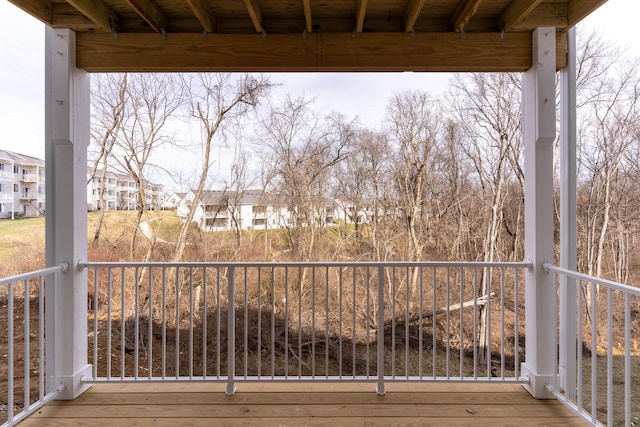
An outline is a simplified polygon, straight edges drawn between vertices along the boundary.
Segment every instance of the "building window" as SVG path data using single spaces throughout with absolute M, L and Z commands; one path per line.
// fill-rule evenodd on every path
M 13 169 L 14 173 L 14 174 L 18 174 L 19 172 L 19 167 L 18 165 L 14 165 Z
M 5 169 L 5 164 L 1 163 L 0 164 L 0 172 L 4 171 Z
M 4 188 L 5 188 L 3 183 L 0 183 L 0 193 L 3 193 L 4 192 Z
M 42 186 L 38 186 L 38 193 L 41 194 L 42 194 L 43 190 L 42 192 Z
M 14 184 L 14 191 L 15 193 L 19 192 L 19 188 L 18 184 Z

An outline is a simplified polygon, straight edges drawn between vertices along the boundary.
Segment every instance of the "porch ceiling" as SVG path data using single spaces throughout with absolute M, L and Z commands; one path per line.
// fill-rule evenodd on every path
M 554 27 L 558 31 L 557 46 L 559 69 L 566 63 L 564 32 L 602 5 L 606 0 L 273 0 L 8 0 L 53 28 L 67 28 L 77 32 L 77 66 L 88 71 L 450 71 L 523 71 L 531 66 L 531 31 L 537 27 Z

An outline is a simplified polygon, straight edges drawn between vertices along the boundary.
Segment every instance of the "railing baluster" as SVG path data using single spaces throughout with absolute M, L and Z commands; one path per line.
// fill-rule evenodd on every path
M 43 399 L 45 395 L 45 352 L 45 275 L 39 277 L 39 339 L 38 343 L 39 357 L 39 400 Z
M 125 324 L 126 320 L 125 305 L 125 266 L 121 266 L 121 271 L 121 323 L 120 334 L 121 338 L 120 347 L 120 372 L 121 380 L 125 379 Z
M 261 367 L 262 363 L 261 359 L 262 347 L 262 283 L 261 274 L 262 268 L 258 267 L 258 298 L 257 302 L 258 306 L 258 315 L 257 338 L 257 375 L 260 379 L 262 370 Z
M 139 281 L 140 277 L 139 274 L 139 267 L 135 267 L 135 275 L 134 310 L 134 374 L 134 378 L 138 380 L 139 374 L 139 310 L 139 288 L 140 284 Z
M 30 381 L 31 379 L 30 368 L 31 357 L 30 350 L 30 288 L 29 279 L 25 279 L 23 283 L 23 316 L 24 350 L 23 355 L 24 383 L 24 406 L 27 411 L 30 409 L 30 389 L 31 388 Z
M 315 275 L 315 267 L 310 268 L 312 272 L 311 281 L 311 287 L 312 301 L 311 305 L 312 317 L 311 333 L 312 337 L 311 342 L 312 347 L 311 376 L 314 380 L 316 376 L 316 337 L 315 333 L 316 329 L 315 325 L 316 311 L 316 304 L 315 302 L 316 298 Z M 273 354 L 272 359 L 273 361 Z
M 219 380 L 221 376 L 221 363 L 222 365 L 221 356 L 221 338 L 222 334 L 221 319 L 221 313 L 222 309 L 221 300 L 221 267 L 217 267 L 217 307 L 216 311 L 217 315 L 216 321 L 217 325 L 216 336 L 216 346 L 217 370 L 216 375 Z
M 94 293 L 92 302 L 93 308 L 93 365 L 92 369 L 94 378 L 98 378 L 98 272 L 98 268 L 94 268 L 94 282 L 93 293 Z
M 500 295 L 499 299 L 500 303 L 501 328 L 500 335 L 500 348 L 503 350 L 500 352 L 501 362 L 501 370 L 500 376 L 503 380 L 505 376 L 505 354 L 504 350 L 505 346 L 505 270 L 503 266 L 500 270 L 501 277 L 500 278 Z M 491 298 L 490 294 L 487 298 Z
M 418 377 L 423 380 L 423 350 L 424 346 L 423 341 L 423 327 L 424 329 L 423 320 L 423 298 L 424 294 L 423 287 L 423 277 L 424 271 L 421 265 L 419 268 L 419 303 L 418 312 L 419 318 L 418 322 L 419 328 L 419 341 L 418 358 L 419 362 L 418 373 Z
M 631 364 L 631 298 L 629 294 L 625 292 L 624 301 L 624 329 L 625 353 L 624 357 L 625 375 L 624 381 L 625 381 L 624 391 L 625 421 L 625 426 L 631 426 L 631 420 L 631 372 L 632 371 Z
M 329 377 L 329 297 L 330 299 L 329 290 L 329 269 L 327 265 L 325 268 L 325 378 L 328 379 Z
M 107 367 L 107 371 L 106 376 L 110 379 L 112 375 L 112 362 L 111 358 L 112 350 L 112 297 L 113 299 L 112 290 L 112 268 L 108 266 L 107 273 L 107 311 L 108 309 L 107 318 L 107 351 L 106 355 Z M 97 330 L 93 333 L 97 341 Z
M 612 290 L 607 287 L 607 426 L 613 426 L 613 311 Z
M 14 313 L 14 283 L 9 281 L 8 286 L 8 333 L 8 356 L 7 354 L 8 362 L 7 370 L 8 380 L 8 400 L 7 404 L 8 406 L 7 410 L 8 422 L 12 424 L 14 415 Z
M 352 305 L 353 309 L 352 318 L 353 325 L 352 330 L 352 377 L 355 379 L 357 375 L 356 352 L 356 329 L 357 331 L 356 322 L 356 305 L 357 283 L 357 279 L 356 275 L 357 271 L 357 267 L 353 265 L 352 269 L 353 281 L 353 290 Z
M 343 315 L 343 268 L 338 266 L 338 281 L 339 313 L 338 312 L 339 320 L 339 336 L 338 359 L 338 376 L 341 380 L 343 376 Z M 352 327 L 355 329 L 355 322 Z
M 236 390 L 235 385 L 235 305 L 235 268 L 231 266 L 227 270 L 228 276 L 228 289 L 227 306 L 228 311 L 227 350 L 227 378 L 228 382 L 227 383 L 226 394 L 230 396 L 234 394 Z
M 459 305 L 460 303 L 459 317 L 459 377 L 462 378 L 464 377 L 464 359 L 465 355 L 464 346 L 464 284 L 464 270 L 461 266 L 459 269 Z
M 244 349 L 243 352 L 243 370 L 244 378 L 247 379 L 248 377 L 248 344 L 249 322 L 249 312 L 248 308 L 249 304 L 248 295 L 248 284 L 247 280 L 248 272 L 246 265 L 244 268 L 244 319 L 243 342 Z
M 180 275 L 181 271 L 180 267 L 176 267 L 175 288 L 175 346 L 174 350 L 175 378 L 178 379 L 180 375 L 180 298 L 181 288 Z
M 446 298 L 445 302 L 446 306 L 445 334 L 446 350 L 446 378 L 449 379 L 450 377 L 450 319 L 450 279 L 451 281 L 450 273 L 450 269 L 448 266 L 446 269 Z
M 207 267 L 203 265 L 202 270 L 202 312 L 201 316 L 202 332 L 202 364 L 201 362 L 202 376 L 204 381 L 207 377 L 207 356 L 208 334 L 207 328 L 208 324 L 208 311 L 207 288 Z
M 391 292 L 389 304 L 391 305 L 391 320 L 390 318 L 391 326 L 391 375 L 392 379 L 395 379 L 396 371 L 396 324 L 396 268 L 391 267 L 392 270 L 390 288 L 391 286 Z M 378 319 L 383 321 L 378 323 L 378 329 L 383 328 L 384 330 L 384 306 L 383 309 L 383 316 L 380 318 L 380 304 L 378 307 Z M 383 293 L 383 286 L 379 288 L 379 292 Z M 378 354 L 380 351 L 380 347 L 378 342 Z M 380 369 L 379 365 L 377 369 Z M 378 303 L 380 303 L 379 299 Z
M 378 311 L 377 315 L 378 319 L 377 324 L 378 324 L 377 333 L 377 372 L 378 380 L 376 390 L 378 395 L 385 395 L 384 372 L 384 296 L 384 267 L 380 266 L 378 269 Z M 395 319 L 392 316 L 392 325 Z
M 578 387 L 577 394 L 577 403 L 578 409 L 581 413 L 583 410 L 583 355 L 582 348 L 580 348 L 577 354 L 577 383 Z M 578 301 L 578 312 L 577 331 L 578 337 L 583 337 L 583 300 L 585 296 L 583 292 L 583 282 L 580 278 L 577 283 L 578 289 L 577 295 Z M 580 342 L 583 340 L 577 340 Z
M 514 368 L 514 378 L 518 379 L 520 375 L 519 374 L 519 368 L 520 370 L 519 361 L 519 281 L 518 268 L 514 267 L 514 334 L 514 361 L 515 359 Z
M 189 379 L 193 379 L 194 371 L 193 357 L 194 349 L 194 317 L 193 313 L 194 309 L 194 270 L 193 266 L 189 268 L 189 336 Z
M 163 266 L 162 271 L 162 341 L 161 345 L 162 349 L 162 367 L 161 378 L 164 379 L 166 378 L 166 342 L 167 338 L 166 331 L 166 323 L 167 319 L 166 312 L 166 284 L 166 266 Z
M 597 346 L 597 317 L 598 309 L 597 292 L 592 291 L 591 310 L 591 335 L 592 339 L 591 354 L 591 390 L 592 422 L 596 423 L 597 419 Z
M 405 377 L 408 378 L 410 373 L 409 360 L 409 346 L 410 342 L 409 329 L 409 322 L 410 300 L 409 296 L 413 290 L 410 291 L 409 285 L 413 286 L 413 276 L 408 266 L 406 268 L 407 281 L 407 285 L 405 288 L 405 356 Z
M 285 276 L 284 283 L 284 290 L 285 294 L 284 299 L 284 320 L 285 330 L 284 363 L 285 364 L 284 371 L 284 375 L 287 380 L 289 377 L 289 367 L 288 363 L 289 357 L 288 358 L 289 346 L 289 299 L 288 295 L 289 283 L 289 268 L 285 266 L 284 269 Z
M 477 267 L 473 269 L 473 296 L 474 300 L 473 305 L 473 365 L 474 379 L 478 380 L 478 333 L 477 335 L 478 327 L 478 306 L 476 298 L 478 294 L 477 285 L 477 279 L 478 269 Z
M 437 340 L 436 336 L 437 328 L 436 317 L 435 312 L 437 308 L 437 271 L 435 265 L 432 268 L 432 309 L 434 314 L 432 317 L 432 368 L 432 376 L 433 378 L 437 377 Z
M 153 376 L 153 311 L 153 271 L 151 265 L 148 269 L 149 283 L 149 287 L 148 302 L 149 306 L 148 313 L 148 322 L 147 345 L 148 369 L 148 377 L 150 380 Z
M 271 271 L 271 336 L 270 340 L 271 356 L 271 378 L 274 379 L 275 377 L 275 333 L 276 335 L 275 324 L 276 320 L 275 315 L 276 306 L 275 295 L 275 266 L 272 266 Z

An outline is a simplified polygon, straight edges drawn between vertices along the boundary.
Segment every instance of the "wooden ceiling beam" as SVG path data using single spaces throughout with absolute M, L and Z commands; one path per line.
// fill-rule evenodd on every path
M 120 25 L 119 20 L 115 12 L 101 0 L 67 0 L 67 2 L 93 22 L 105 32 L 120 32 Z
M 169 20 L 154 0 L 126 0 L 130 5 L 149 25 L 153 30 L 159 33 L 166 33 L 169 29 Z
M 476 13 L 483 0 L 465 0 L 467 1 L 461 0 L 458 6 L 451 19 L 451 23 L 452 31 L 457 32 L 461 32 L 469 21 Z
M 599 7 L 608 1 L 606 0 L 571 0 L 569 3 L 568 15 L 569 23 L 568 21 L 569 27 L 573 27 L 583 19 L 585 18 Z
M 194 15 L 202 25 L 204 30 L 208 33 L 212 33 L 216 32 L 216 18 L 214 14 L 213 14 L 205 0 L 187 0 L 187 3 Z
M 356 16 L 356 20 L 355 31 L 361 33 L 363 28 L 366 15 L 366 11 L 368 2 L 368 0 L 357 0 Z
M 311 5 L 311 0 L 303 0 L 303 5 L 305 20 L 305 26 L 307 33 L 311 33 L 313 30 L 312 18 Z
M 261 10 L 259 4 L 258 0 L 243 0 L 246 6 L 250 16 L 252 22 L 255 28 L 257 33 L 263 33 L 263 19 Z
M 210 35 L 204 40 L 199 34 L 175 33 L 165 41 L 152 34 L 121 33 L 116 41 L 109 34 L 84 32 L 76 34 L 77 66 L 90 72 L 193 72 L 237 71 L 242 72 L 316 71 L 459 71 L 514 72 L 526 70 L 531 67 L 531 33 L 509 33 L 501 40 L 498 33 L 470 33 L 463 39 L 456 33 L 418 33 L 412 36 L 405 33 L 362 33 L 354 38 L 351 33 L 314 33 L 303 39 L 297 34 L 271 34 L 266 38 L 255 35 L 232 35 L 216 33 Z M 566 66 L 566 33 L 559 33 L 557 39 L 557 68 Z
M 424 6 L 425 0 L 410 0 L 406 11 L 404 16 L 403 23 L 405 32 L 409 32 L 413 31 L 416 22 Z
M 514 26 L 524 19 L 540 4 L 542 0 L 513 0 L 505 9 L 501 14 L 497 23 L 498 29 L 504 29 L 504 31 L 508 31 L 512 30 Z
M 53 6 L 51 0 L 8 0 L 13 4 L 27 13 L 32 16 L 36 18 L 47 25 L 52 25 L 53 10 Z

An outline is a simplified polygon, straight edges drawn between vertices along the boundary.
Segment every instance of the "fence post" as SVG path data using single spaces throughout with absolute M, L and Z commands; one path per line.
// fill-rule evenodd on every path
M 234 379 L 235 373 L 235 268 L 231 265 L 228 269 L 228 287 L 227 308 L 228 312 L 227 345 L 227 384 L 226 395 L 233 395 L 236 390 Z
M 385 395 L 384 374 L 384 298 L 384 266 L 380 265 L 378 267 L 378 317 L 377 340 L 377 368 L 378 380 L 376 390 L 378 395 Z

